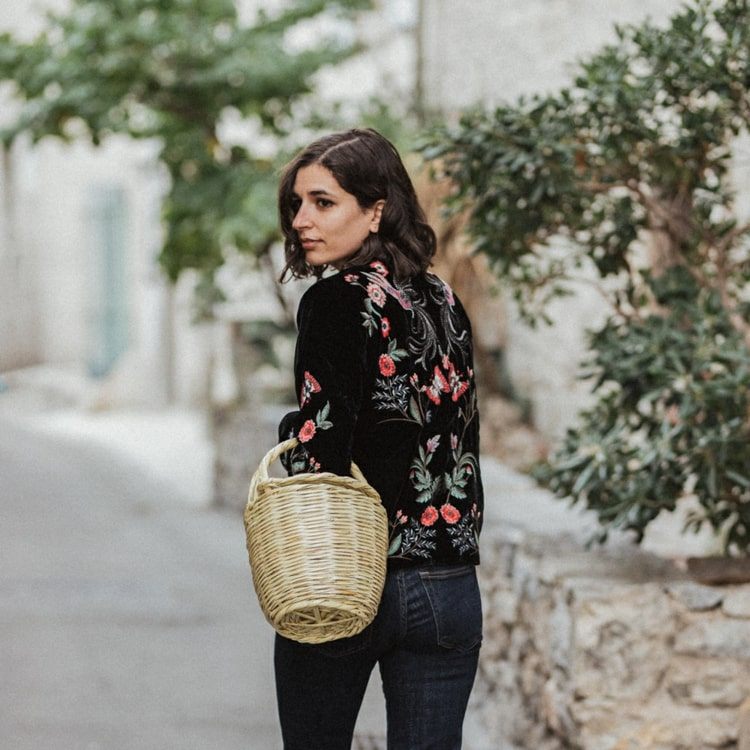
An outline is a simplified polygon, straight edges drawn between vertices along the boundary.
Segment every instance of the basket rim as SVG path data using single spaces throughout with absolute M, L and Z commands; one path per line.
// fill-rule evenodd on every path
M 382 499 L 377 491 L 371 486 L 354 461 L 351 462 L 351 471 L 354 476 L 337 474 L 329 471 L 317 472 L 303 472 L 284 477 L 273 477 L 268 475 L 268 468 L 281 454 L 295 447 L 299 442 L 297 438 L 291 438 L 281 442 L 269 450 L 261 461 L 250 482 L 245 510 L 247 513 L 254 505 L 260 493 L 258 489 L 262 487 L 266 490 L 288 490 L 289 486 L 297 485 L 334 484 L 357 492 L 382 506 Z

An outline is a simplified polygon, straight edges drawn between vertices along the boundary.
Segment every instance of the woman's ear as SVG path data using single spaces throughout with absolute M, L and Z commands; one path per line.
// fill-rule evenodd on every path
M 377 233 L 378 231 L 384 205 L 386 200 L 382 199 L 376 202 L 371 209 L 373 212 L 370 224 L 370 232 Z

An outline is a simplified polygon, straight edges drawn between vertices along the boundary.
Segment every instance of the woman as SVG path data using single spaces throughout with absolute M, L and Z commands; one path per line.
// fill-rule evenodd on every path
M 426 223 L 413 187 L 395 147 L 376 131 L 350 130 L 319 139 L 302 151 L 286 168 L 279 189 L 280 221 L 285 240 L 286 266 L 281 278 L 318 276 L 301 300 L 297 318 L 299 332 L 295 356 L 295 377 L 300 409 L 285 416 L 279 427 L 280 440 L 296 436 L 301 444 L 286 459 L 287 470 L 348 474 L 352 459 L 381 497 L 389 517 L 390 543 L 385 589 L 375 621 L 357 636 L 318 645 L 301 644 L 276 635 L 275 664 L 278 704 L 285 750 L 336 750 L 350 747 L 356 719 L 371 671 L 378 662 L 386 700 L 389 750 L 460 749 L 462 723 L 475 674 L 482 635 L 482 617 L 476 570 L 483 501 L 478 442 L 479 433 L 470 324 L 463 307 L 448 285 L 426 270 L 435 251 L 435 235 Z M 331 267 L 339 273 L 322 276 Z

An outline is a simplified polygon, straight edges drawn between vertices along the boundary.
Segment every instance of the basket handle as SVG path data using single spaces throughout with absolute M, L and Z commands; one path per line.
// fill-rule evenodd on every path
M 256 487 L 259 481 L 267 481 L 269 478 L 268 470 L 271 463 L 278 459 L 282 454 L 296 447 L 300 443 L 296 437 L 293 437 L 280 443 L 273 448 L 264 456 L 252 478 L 248 493 L 248 499 L 247 504 L 250 505 L 255 492 Z M 350 470 L 353 478 L 361 482 L 367 483 L 367 481 L 358 466 L 352 460 Z

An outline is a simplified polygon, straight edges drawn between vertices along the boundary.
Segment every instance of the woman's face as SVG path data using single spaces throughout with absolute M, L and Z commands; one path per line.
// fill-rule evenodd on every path
M 326 264 L 339 267 L 358 250 L 370 232 L 377 232 L 384 201 L 378 201 L 371 208 L 362 209 L 354 196 L 343 189 L 331 172 L 320 164 L 311 164 L 298 170 L 293 189 L 293 207 L 296 211 L 292 226 L 297 233 L 305 254 L 306 263 L 317 266 Z

